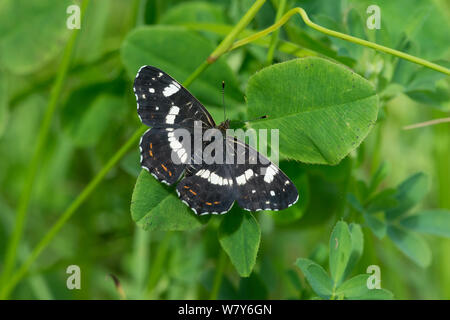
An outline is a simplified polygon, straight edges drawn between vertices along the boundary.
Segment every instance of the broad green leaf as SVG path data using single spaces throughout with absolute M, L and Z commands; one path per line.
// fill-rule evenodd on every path
M 345 67 L 323 59 L 310 57 L 312 58 L 297 59 L 267 67 L 251 77 L 248 83 L 247 92 L 249 119 L 267 114 L 269 119 L 251 123 L 252 128 L 279 129 L 279 136 L 280 154 L 286 157 L 308 163 L 331 164 L 337 164 L 351 151 L 355 149 L 366 137 L 377 117 L 378 107 L 378 98 L 371 83 Z
M 364 216 L 365 221 L 370 229 L 374 233 L 377 238 L 382 239 L 386 235 L 387 227 L 386 223 L 385 223 L 372 214 L 367 214 L 367 212 Z
M 331 276 L 336 286 L 342 282 L 345 271 L 349 261 L 352 250 L 352 240 L 350 232 L 347 224 L 343 221 L 339 221 L 334 228 L 331 235 L 329 243 L 330 256 L 329 257 L 329 263 Z M 355 234 L 355 238 L 359 237 Z
M 383 289 L 369 289 L 367 286 L 367 281 L 370 275 L 368 274 L 362 274 L 354 277 L 348 280 L 338 287 L 336 291 L 336 296 L 342 296 L 346 299 L 357 300 L 388 300 L 393 298 L 393 294 L 387 290 Z
M 13 73 L 20 74 L 26 74 L 37 70 L 42 67 L 56 57 L 61 52 L 68 37 L 71 31 L 66 26 L 66 20 L 68 16 L 66 13 L 66 8 L 73 3 L 69 0 L 60 0 L 56 1 L 48 0 L 33 1 L 23 0 L 2 0 L 0 7 L 0 65 Z
M 430 249 L 426 241 L 420 236 L 412 232 L 400 227 L 390 225 L 387 229 L 387 233 L 388 235 L 399 249 L 407 256 L 420 266 L 424 268 L 429 266 L 432 258 L 432 254 Z
M 342 278 L 345 279 L 350 275 L 361 256 L 363 252 L 364 244 L 364 237 L 361 226 L 357 224 L 352 223 L 349 225 L 349 229 L 351 237 L 351 243 L 352 247 L 351 252 L 346 269 Z
M 333 282 L 332 280 L 321 266 L 308 259 L 300 258 L 296 260 L 296 264 L 302 271 L 311 287 L 317 295 L 325 299 L 329 299 L 331 297 L 333 289 Z
M 401 220 L 400 219 L 400 224 L 406 228 L 416 231 L 435 235 L 439 236 L 450 237 L 450 211 L 443 209 L 436 209 L 434 210 L 427 210 L 416 213 L 415 215 L 409 216 Z
M 8 98 L 7 83 L 6 76 L 2 71 L 0 74 L 0 137 L 2 136 L 8 121 L 9 113 Z
M 350 193 L 348 194 L 347 195 L 347 200 L 352 207 L 357 211 L 362 214 L 363 214 L 366 212 L 362 205 L 359 201 L 354 194 Z
M 132 197 L 131 206 L 131 212 L 133 220 L 141 227 L 147 230 L 158 230 L 167 231 L 192 229 L 200 226 L 206 219 L 201 219 L 192 212 L 186 205 L 182 203 L 170 187 L 164 186 L 146 171 L 142 170 L 136 182 Z
M 251 273 L 255 264 L 261 236 L 260 229 L 258 223 L 251 213 L 243 211 L 235 206 L 224 218 L 219 227 L 219 240 L 222 247 L 228 255 L 232 263 L 241 277 L 248 277 Z
M 366 206 L 366 210 L 370 213 L 374 213 L 391 209 L 397 206 L 399 201 L 395 198 L 397 190 L 393 189 L 384 189 L 384 190 L 376 194 L 370 199 L 369 200 Z
M 428 181 L 427 176 L 423 173 L 416 173 L 408 178 L 400 184 L 397 188 L 397 192 L 395 196 L 399 204 L 394 208 L 386 211 L 386 215 L 387 219 L 392 220 L 402 215 L 423 199 L 423 198 L 428 191 Z
M 122 45 L 121 52 L 123 62 L 130 77 L 134 79 L 139 68 L 144 65 L 150 65 L 155 66 L 165 71 L 181 83 L 189 77 L 207 58 L 214 49 L 213 44 L 196 33 L 177 26 L 148 26 L 135 29 L 129 33 Z M 222 107 L 222 97 L 220 93 L 222 80 L 226 82 L 225 99 L 227 106 L 231 106 L 233 111 L 239 105 L 243 103 L 243 96 L 238 87 L 238 83 L 232 71 L 223 59 L 219 59 L 202 73 L 192 84 L 188 89 L 203 103 Z M 217 108 L 217 112 L 209 110 L 214 114 L 221 116 L 216 120 L 222 120 L 223 110 Z

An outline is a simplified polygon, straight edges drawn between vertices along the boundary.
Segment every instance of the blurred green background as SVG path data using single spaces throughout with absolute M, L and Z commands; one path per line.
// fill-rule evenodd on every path
M 450 109 L 449 76 L 313 31 L 295 16 L 279 31 L 280 42 L 274 53 L 273 63 L 313 54 L 342 63 L 372 82 L 381 98 L 377 123 L 363 143 L 337 166 L 326 166 L 284 163 L 288 175 L 301 176 L 300 193 L 304 196 L 294 215 L 284 219 L 282 213 L 256 213 L 261 228 L 262 238 L 254 271 L 250 278 L 241 278 L 227 260 L 218 298 L 309 299 L 315 296 L 295 262 L 298 257 L 309 257 L 326 268 L 328 242 L 332 228 L 339 219 L 361 223 L 364 233 L 364 253 L 354 273 L 365 273 L 368 265 L 380 265 L 382 287 L 390 290 L 396 299 L 450 299 L 450 241 L 448 237 L 423 236 L 433 255 L 428 267 L 420 266 L 400 251 L 389 237 L 378 239 L 347 200 L 347 193 L 360 195 L 361 181 L 370 181 L 381 164 L 385 164 L 388 171 L 379 189 L 393 188 L 418 171 L 426 175 L 428 189 L 413 211 L 436 208 L 450 209 L 450 127 L 447 123 L 404 131 L 404 126 L 437 118 L 448 118 Z M 23 236 L 18 249 L 16 270 L 69 204 L 140 125 L 132 85 L 135 70 L 129 70 L 133 57 L 128 55 L 130 34 L 147 24 L 152 31 L 165 26 L 200 37 L 203 42 L 181 47 L 169 36 L 142 43 L 155 57 L 148 64 L 157 66 L 168 57 L 184 55 L 185 60 L 172 61 L 172 73 L 191 65 L 193 57 L 210 53 L 253 4 L 250 0 L 179 1 L 171 0 L 92 0 L 89 4 L 74 47 L 74 51 L 56 108 L 35 180 Z M 144 231 L 136 226 L 130 215 L 131 194 L 139 171 L 139 151 L 137 145 L 108 174 L 42 254 L 10 296 L 15 299 L 116 299 L 122 297 L 109 274 L 116 275 L 127 298 L 195 299 L 209 297 L 220 252 L 216 229 L 219 220 L 212 221 L 205 227 L 185 232 Z M 67 6 L 80 2 L 66 0 L 3 0 L 0 4 L 0 272 L 4 261 L 7 244 L 14 226 L 15 212 L 37 141 L 37 136 L 66 45 L 74 31 L 66 28 Z M 303 7 L 314 22 L 334 30 L 370 40 L 446 66 L 450 66 L 450 4 L 444 0 L 418 0 L 376 1 L 381 10 L 381 30 L 366 29 L 367 8 L 373 1 L 317 0 L 287 1 L 285 8 Z M 226 66 L 218 69 L 216 90 L 191 89 L 220 123 L 221 117 L 220 82 L 226 78 L 231 88 L 226 94 L 230 117 L 246 118 L 244 94 L 249 77 L 272 62 L 267 59 L 270 35 L 264 41 L 247 45 L 224 56 L 219 61 Z M 273 25 L 280 0 L 267 0 L 247 29 L 256 31 Z M 82 274 L 81 290 L 68 290 L 66 268 L 73 264 L 80 266 Z M 177 54 L 166 50 L 171 47 Z

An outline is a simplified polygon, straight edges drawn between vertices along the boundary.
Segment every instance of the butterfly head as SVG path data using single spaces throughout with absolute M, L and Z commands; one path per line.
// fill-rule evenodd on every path
M 229 129 L 230 125 L 230 119 L 229 121 L 228 119 L 224 121 L 217 126 L 218 129 L 224 133 L 225 133 L 226 130 Z

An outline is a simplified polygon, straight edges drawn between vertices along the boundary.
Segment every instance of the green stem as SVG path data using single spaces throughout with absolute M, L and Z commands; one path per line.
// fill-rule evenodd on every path
M 172 232 L 167 232 L 164 238 L 159 244 L 155 258 L 150 271 L 149 276 L 147 288 L 147 295 L 151 294 L 152 291 L 156 285 L 162 273 L 164 263 L 166 259 L 169 247 L 170 242 L 173 234 Z
M 360 45 L 368 47 L 409 61 L 448 75 L 450 75 L 450 69 L 444 67 L 423 59 L 407 54 L 397 50 L 393 49 L 371 42 L 325 28 L 312 22 L 307 15 L 304 9 L 300 8 L 293 8 L 286 13 L 278 22 L 267 28 L 253 35 L 235 42 L 228 50 L 229 51 L 249 43 L 270 33 L 278 29 L 289 20 L 291 16 L 298 13 L 306 25 L 322 33 Z
M 231 45 L 232 46 L 234 41 L 243 29 L 244 30 L 254 17 L 266 0 L 256 0 L 255 2 L 246 13 L 232 30 L 223 40 L 219 45 L 212 53 L 208 59 L 208 62 L 212 62 L 218 59 L 222 55 L 230 50 Z
M 2 290 L 0 293 L 0 299 L 5 299 L 18 282 L 28 271 L 30 267 L 41 253 L 45 249 L 67 221 L 75 212 L 87 198 L 98 185 L 106 175 L 133 146 L 134 148 L 136 142 L 148 127 L 143 125 L 138 129 L 137 129 L 133 135 L 106 164 L 88 185 L 83 190 L 67 209 L 63 213 L 57 221 L 38 244 L 34 249 L 29 257 L 25 262 L 13 276 L 7 284 L 3 286 Z
M 267 55 L 267 62 L 266 60 L 267 65 L 271 65 L 273 61 L 273 58 L 275 50 L 277 46 L 279 34 L 279 28 L 273 32 L 272 36 Z M 277 11 L 275 20 L 275 24 L 278 20 L 280 20 L 285 10 L 286 4 L 286 0 L 280 0 L 280 2 Z
M 210 296 L 210 300 L 216 300 L 218 297 L 218 295 L 222 281 L 223 277 L 224 270 L 226 265 L 226 256 L 225 251 L 221 248 L 218 264 L 214 278 L 213 285 Z
M 25 276 L 31 266 L 40 254 L 49 244 L 59 231 L 78 208 L 88 197 L 112 167 L 125 155 L 128 150 L 143 133 L 148 128 L 145 126 L 141 126 L 116 154 L 112 157 L 102 169 L 71 204 L 49 231 L 33 250 L 30 256 L 18 270 L 1 289 L 0 294 L 0 299 L 6 299 L 10 293 L 21 279 Z M 213 52 L 207 60 L 195 70 L 193 74 L 182 84 L 188 86 L 211 64 L 227 51 L 228 47 L 232 44 L 241 30 L 245 29 L 248 24 L 266 0 L 257 0 L 254 4 L 229 34 L 225 38 Z
M 79 30 L 80 29 L 74 29 L 64 51 L 62 61 L 52 88 L 49 101 L 38 134 L 36 147 L 26 174 L 25 183 L 20 196 L 16 214 L 16 219 L 13 233 L 9 241 L 5 256 L 4 267 L 0 281 L 1 285 L 9 278 L 14 267 L 15 266 L 18 246 L 22 237 L 27 215 L 33 187 L 37 172 L 47 140 L 52 120 L 70 64 Z M 81 12 L 81 16 L 85 11 L 89 0 L 84 0 L 82 5 Z

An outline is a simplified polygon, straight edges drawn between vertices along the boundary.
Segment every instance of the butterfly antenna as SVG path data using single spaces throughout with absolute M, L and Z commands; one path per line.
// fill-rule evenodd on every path
M 245 123 L 254 121 L 268 118 L 268 115 L 265 115 L 252 119 L 244 121 L 241 121 Z
M 222 81 L 222 101 L 223 105 L 224 117 L 224 121 L 226 121 L 226 116 L 225 101 L 225 81 Z

